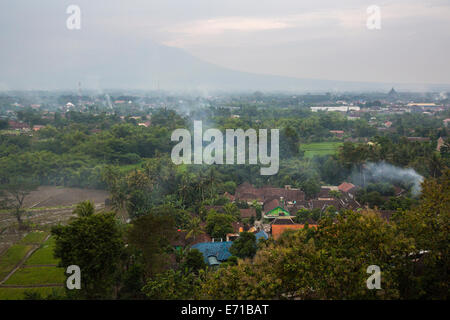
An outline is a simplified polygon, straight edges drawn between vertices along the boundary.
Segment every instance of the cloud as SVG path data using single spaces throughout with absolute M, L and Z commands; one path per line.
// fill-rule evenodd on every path
M 173 26 L 160 28 L 160 32 L 165 34 L 166 40 L 163 44 L 179 47 L 186 47 L 194 45 L 209 44 L 213 42 L 222 43 L 225 39 L 228 44 L 234 45 L 228 41 L 233 37 L 238 40 L 239 37 L 248 37 L 258 33 L 271 32 L 280 32 L 302 28 L 319 28 L 324 25 L 330 25 L 339 23 L 338 18 L 325 12 L 314 12 L 297 15 L 289 15 L 274 17 L 230 16 L 232 17 L 219 17 L 211 19 L 198 20 L 177 24 Z M 271 38 L 266 40 L 269 43 L 277 38 Z
M 299 35 L 295 38 L 308 39 L 328 38 L 338 35 L 354 35 L 366 32 L 366 23 L 368 16 L 366 5 L 343 8 L 331 8 L 311 10 L 298 14 L 289 14 L 274 16 L 257 17 L 251 16 L 234 16 L 218 17 L 188 21 L 169 26 L 161 26 L 158 31 L 164 44 L 172 46 L 186 48 L 199 45 L 212 45 L 217 44 L 221 46 L 225 42 L 233 46 L 238 42 L 244 44 L 252 44 L 251 36 L 262 33 L 271 35 L 264 40 L 266 44 L 279 44 L 284 35 L 292 35 L 294 31 Z M 394 27 L 398 25 L 411 23 L 411 28 L 418 28 L 413 22 L 422 19 L 432 19 L 436 21 L 445 21 L 450 15 L 450 6 L 437 2 L 422 3 L 412 2 L 392 2 L 380 4 L 382 21 L 383 25 Z

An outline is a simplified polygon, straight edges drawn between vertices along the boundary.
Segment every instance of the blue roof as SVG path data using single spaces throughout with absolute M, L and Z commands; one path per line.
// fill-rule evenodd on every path
M 267 233 L 263 230 L 259 231 L 259 232 L 255 234 L 256 240 L 259 241 L 261 239 L 267 240 L 269 237 Z
M 214 266 L 216 266 L 220 264 L 220 263 L 215 256 L 210 256 L 209 258 L 208 256 L 208 261 L 209 265 Z
M 197 243 L 190 248 L 194 249 L 198 249 L 203 255 L 205 263 L 209 263 L 208 258 L 208 257 L 212 256 L 216 257 L 218 261 L 224 261 L 228 259 L 231 255 L 229 251 L 230 248 L 232 244 L 231 240 L 227 242 L 211 242 Z

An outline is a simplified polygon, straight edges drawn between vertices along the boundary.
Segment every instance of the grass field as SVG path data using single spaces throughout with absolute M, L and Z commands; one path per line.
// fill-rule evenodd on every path
M 24 258 L 26 254 L 32 247 L 31 245 L 17 244 L 10 247 L 0 258 L 0 280 L 7 276 L 9 272 L 11 272 L 18 263 Z
M 40 231 L 34 231 L 36 232 L 31 232 L 26 235 L 20 242 L 20 244 L 35 244 L 42 243 L 47 235 L 48 235 L 48 232 Z
M 61 294 L 64 290 L 63 288 L 41 287 L 39 288 L 0 288 L 0 300 L 19 300 L 24 299 L 25 293 L 26 292 L 35 292 L 39 294 L 44 298 L 51 294 L 54 290 L 57 293 Z
M 302 144 L 300 148 L 302 150 L 306 153 L 304 154 L 305 158 L 311 158 L 317 155 L 320 156 L 334 154 L 336 153 L 338 149 L 343 143 L 339 142 L 318 142 L 320 143 L 316 143 Z
M 64 274 L 64 268 L 48 267 L 29 267 L 27 268 L 22 268 L 16 271 L 4 284 L 7 285 L 26 285 L 49 284 L 63 284 L 66 278 Z
M 58 260 L 53 257 L 54 244 L 55 246 L 54 238 L 49 238 L 42 246 L 29 257 L 25 263 L 25 265 L 45 265 L 54 264 L 54 265 L 58 264 Z
M 0 300 L 17 300 L 24 299 L 26 292 L 36 293 L 42 298 L 49 296 L 55 289 L 57 294 L 62 294 L 63 287 L 32 287 L 26 288 L 27 286 L 57 284 L 63 285 L 66 279 L 63 268 L 58 268 L 55 266 L 42 266 L 45 265 L 58 265 L 58 260 L 53 257 L 53 252 L 55 244 L 55 239 L 51 237 L 41 245 L 25 262 L 3 285 L 8 286 L 8 285 L 25 286 L 25 288 L 16 288 L 0 287 Z M 41 243 L 48 234 L 47 232 L 31 232 L 21 240 L 19 244 L 13 245 L 0 259 L 0 276 L 5 277 L 23 258 L 26 254 L 33 246 L 32 244 L 36 244 Z

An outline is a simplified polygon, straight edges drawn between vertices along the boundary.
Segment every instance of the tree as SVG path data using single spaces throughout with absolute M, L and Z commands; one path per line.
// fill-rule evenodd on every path
M 227 214 L 217 213 L 213 211 L 207 215 L 206 224 L 206 229 L 208 233 L 213 238 L 218 238 L 225 239 L 227 234 L 233 232 L 232 223 L 234 221 L 234 217 Z
M 228 203 L 224 205 L 223 208 L 224 213 L 234 217 L 235 219 L 235 220 L 239 221 L 241 217 L 240 211 L 236 204 L 232 203 Z
M 304 191 L 307 198 L 312 198 L 317 194 L 320 192 L 320 188 L 321 188 L 319 181 L 316 179 L 311 178 L 307 180 L 302 184 L 302 190 Z
M 369 145 L 365 144 L 353 144 L 349 142 L 345 142 L 339 149 L 338 157 L 343 164 L 349 169 L 356 167 L 360 174 L 361 181 L 363 181 L 363 164 L 371 154 L 373 151 Z
M 31 191 L 36 190 L 38 185 L 33 179 L 20 177 L 16 177 L 8 180 L 8 182 L 0 186 L 0 197 L 2 197 L 1 203 L 3 208 L 11 210 L 16 218 L 20 229 L 23 225 L 22 217 L 25 212 L 24 205 L 25 198 L 29 195 Z
M 257 249 L 256 244 L 256 238 L 254 234 L 249 232 L 241 232 L 239 238 L 235 240 L 230 248 L 230 253 L 240 258 L 252 258 L 255 254 Z
M 9 124 L 7 120 L 0 119 L 0 130 L 7 129 L 9 126 Z
M 401 232 L 407 237 L 413 238 L 415 242 L 415 248 L 409 253 L 418 258 L 420 263 L 414 265 L 410 265 L 410 269 L 404 273 L 402 293 L 403 297 L 407 299 L 449 299 L 449 292 L 448 270 L 450 270 L 449 225 L 450 217 L 450 169 L 446 169 L 441 177 L 434 179 L 425 180 L 422 186 L 422 193 L 419 206 L 411 210 L 398 213 L 392 218 L 398 225 Z
M 78 204 L 77 205 L 73 212 L 75 214 L 79 217 L 87 217 L 92 215 L 95 211 L 95 207 L 93 203 L 91 201 L 87 200 L 82 202 L 81 202 Z
M 81 270 L 81 289 L 76 291 L 77 297 L 85 299 L 91 299 L 112 298 L 114 279 L 114 274 L 118 267 L 121 253 L 123 252 L 124 246 L 120 229 L 114 213 L 100 213 L 87 216 L 82 216 L 72 221 L 66 226 L 60 225 L 52 228 L 52 235 L 56 237 L 54 256 L 60 259 L 60 267 L 66 268 L 71 265 L 78 265 Z
M 297 132 L 291 127 L 286 127 L 281 130 L 280 139 L 280 156 L 283 158 L 287 158 L 291 157 L 296 156 L 300 153 L 299 146 L 299 138 Z
M 261 220 L 262 214 L 262 206 L 255 200 L 254 200 L 251 205 L 251 207 L 255 209 L 256 213 L 256 220 Z
M 202 285 L 203 294 L 213 299 L 376 299 L 400 298 L 400 276 L 409 260 L 408 254 L 413 248 L 413 242 L 397 232 L 396 227 L 389 224 L 373 211 L 358 213 L 348 211 L 335 219 L 322 219 L 317 230 L 312 228 L 284 233 L 277 242 L 268 242 L 259 250 L 251 261 L 245 260 L 236 265 L 218 269 L 216 273 L 208 275 Z M 382 290 L 368 290 L 366 284 L 368 276 L 366 270 L 369 265 L 378 265 L 382 271 Z
M 198 273 L 198 271 L 205 268 L 206 266 L 203 255 L 198 249 L 190 249 L 187 253 L 187 254 L 182 265 L 182 267 L 190 272 Z
M 205 233 L 201 224 L 201 220 L 200 217 L 192 217 L 188 224 L 188 226 L 187 233 L 185 238 L 188 239 L 193 238 L 194 242 L 196 238 L 196 237 L 200 235 Z
M 163 210 L 157 211 L 155 210 L 146 215 L 139 217 L 133 221 L 133 223 L 128 233 L 128 242 L 142 253 L 140 257 L 144 266 L 144 275 L 148 278 L 162 272 L 168 267 L 169 261 L 168 257 L 173 252 L 171 242 L 176 238 L 176 232 L 175 221 L 173 217 L 167 214 L 162 214 Z
M 135 170 L 126 175 L 126 181 L 128 194 L 127 203 L 127 209 L 129 216 L 133 219 L 140 216 L 144 215 L 148 213 L 152 206 L 152 198 L 153 184 L 149 176 L 142 170 Z
M 146 285 L 141 289 L 149 299 L 158 300 L 180 300 L 195 299 L 200 292 L 200 277 L 192 273 L 185 273 L 181 270 L 176 270 L 171 269 L 156 275 L 147 281 Z

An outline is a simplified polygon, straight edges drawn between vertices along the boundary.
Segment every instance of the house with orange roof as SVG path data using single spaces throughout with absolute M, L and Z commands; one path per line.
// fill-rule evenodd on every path
M 346 182 L 344 182 L 338 186 L 339 191 L 349 193 L 355 189 L 357 187 L 354 184 Z
M 278 240 L 279 238 L 285 231 L 290 230 L 297 230 L 304 229 L 305 225 L 303 224 L 295 224 L 291 218 L 278 218 L 273 221 L 271 225 L 271 233 L 274 240 Z M 317 225 L 308 225 L 311 227 L 317 228 Z
M 34 125 L 33 127 L 33 131 L 38 131 L 46 126 L 42 125 Z
M 342 138 L 344 135 L 344 131 L 342 130 L 329 130 L 330 133 L 334 135 L 334 136 L 338 138 Z

